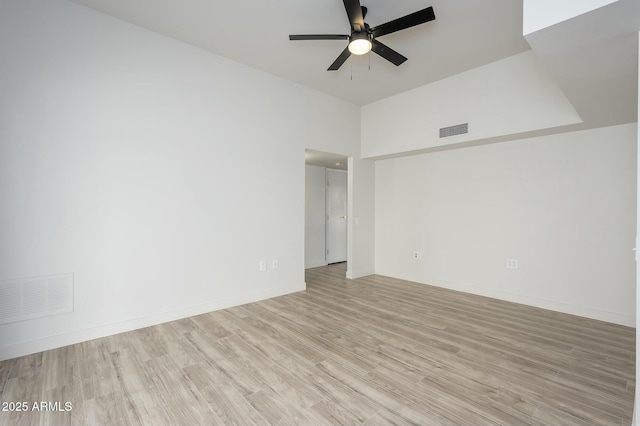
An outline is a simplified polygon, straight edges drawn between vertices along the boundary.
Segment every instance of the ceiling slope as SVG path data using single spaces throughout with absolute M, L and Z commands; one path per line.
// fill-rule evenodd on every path
M 364 105 L 531 49 L 522 35 L 522 2 L 510 0 L 488 0 L 480 2 L 473 0 L 408 0 L 401 2 L 378 0 L 361 0 L 368 9 L 366 22 L 374 26 L 431 6 L 435 10 L 436 20 L 404 31 L 380 37 L 380 41 L 409 58 L 399 68 L 372 53 L 358 57 L 352 56 L 337 72 L 327 72 L 327 68 L 346 46 L 347 40 L 293 42 L 288 39 L 289 34 L 333 33 L 346 34 L 351 28 L 340 0 L 321 0 L 310 2 L 295 0 L 280 0 L 275 8 L 273 3 L 257 0 L 234 2 L 218 0 L 73 0 L 74 2 L 250 66 L 329 94 L 357 105 Z
M 605 6 L 526 35 L 527 41 L 573 105 L 583 121 L 577 128 L 591 128 L 636 122 L 638 103 L 638 31 L 640 31 L 640 2 L 636 0 L 620 0 Z

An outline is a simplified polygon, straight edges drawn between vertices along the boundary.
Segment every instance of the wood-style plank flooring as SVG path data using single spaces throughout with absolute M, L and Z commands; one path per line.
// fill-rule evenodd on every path
M 306 291 L 5 361 L 0 363 L 0 400 L 4 402 L 37 402 L 72 403 L 71 411 L 0 412 L 0 425 L 68 424 L 239 424 L 306 424 L 535 425 L 630 425 L 635 385 L 635 329 L 379 276 L 347 281 L 344 264 L 308 270 Z

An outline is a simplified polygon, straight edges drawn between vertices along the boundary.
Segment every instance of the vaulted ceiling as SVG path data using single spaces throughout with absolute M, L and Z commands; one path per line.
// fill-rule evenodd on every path
M 328 73 L 327 69 L 348 43 L 343 40 L 321 41 L 289 41 L 288 34 L 349 34 L 350 25 L 341 0 L 281 0 L 274 2 L 247 0 L 240 2 L 212 0 L 73 0 L 78 3 L 110 15 L 303 85 L 313 88 L 360 106 L 531 49 L 522 35 L 522 1 L 504 0 L 407 0 L 400 2 L 380 0 L 361 0 L 368 9 L 366 22 L 374 26 L 430 6 L 434 8 L 437 20 L 382 37 L 380 41 L 407 57 L 408 61 L 398 67 L 372 53 L 357 57 L 352 55 L 338 71 Z
M 212 0 L 70 0 L 82 5 L 186 43 L 358 105 L 365 105 L 532 49 L 582 118 L 581 124 L 566 127 L 564 131 L 632 122 L 637 120 L 638 66 L 638 32 L 640 28 L 640 0 L 600 1 L 605 5 L 571 19 L 523 35 L 523 0 L 407 0 L 400 2 L 377 0 L 360 0 L 368 9 L 366 23 L 375 26 L 430 6 L 434 9 L 436 17 L 434 21 L 381 37 L 380 41 L 407 57 L 408 61 L 397 67 L 372 52 L 362 56 L 352 55 L 338 71 L 326 70 L 346 46 L 347 40 L 289 41 L 288 34 L 349 34 L 350 27 L 343 2 L 336 0 L 279 0 L 275 2 L 252 0 L 237 2 Z M 540 132 L 555 132 L 552 128 Z

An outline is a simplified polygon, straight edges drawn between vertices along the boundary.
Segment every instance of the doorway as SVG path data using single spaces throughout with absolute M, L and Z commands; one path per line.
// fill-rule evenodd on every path
M 347 261 L 347 246 L 348 214 L 347 210 L 348 160 L 345 156 L 316 151 L 308 150 L 305 153 L 305 269 L 323 266 L 328 264 Z

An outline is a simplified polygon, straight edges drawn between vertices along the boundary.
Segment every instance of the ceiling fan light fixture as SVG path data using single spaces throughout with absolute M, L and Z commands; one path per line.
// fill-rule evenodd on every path
M 365 32 L 354 33 L 350 36 L 350 42 L 348 48 L 351 53 L 355 55 L 362 55 L 367 53 L 371 50 L 372 46 L 369 35 Z

